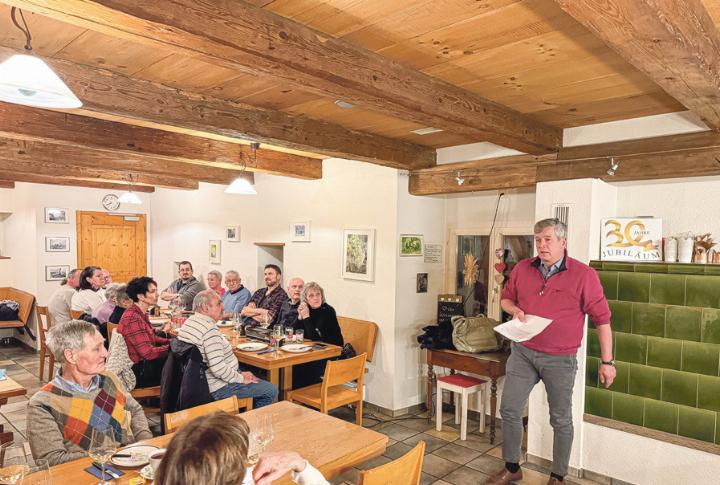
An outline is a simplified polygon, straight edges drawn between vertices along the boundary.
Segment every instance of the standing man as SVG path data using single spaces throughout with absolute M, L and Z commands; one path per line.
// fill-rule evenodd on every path
M 284 327 L 299 328 L 298 323 L 299 318 L 298 311 L 301 301 L 301 296 L 305 283 L 300 277 L 295 277 L 290 280 L 287 289 L 287 293 L 289 297 L 282 305 L 279 311 L 277 322 L 283 325 Z
M 612 353 L 611 314 L 596 271 L 567 255 L 567 226 L 558 219 L 544 219 L 535 224 L 534 229 L 537 257 L 520 261 L 513 269 L 501 297 L 501 305 L 504 311 L 523 322 L 528 314 L 551 319 L 552 323 L 542 332 L 531 339 L 521 343 L 512 342 L 512 351 L 507 363 L 507 372 L 500 411 L 503 422 L 503 457 L 506 466 L 487 481 L 486 485 L 504 485 L 522 479 L 522 471 L 519 465 L 523 432 L 522 417 L 531 390 L 541 379 L 546 387 L 550 412 L 550 423 L 554 430 L 553 453 L 553 464 L 548 485 L 562 484 L 567 471 L 573 439 L 572 404 L 573 387 L 577 366 L 576 353 L 581 344 L 586 313 L 591 317 L 597 328 L 601 350 L 602 362 L 599 369 L 600 380 L 607 387 L 611 386 L 616 374 Z
M 201 282 L 196 279 L 193 275 L 193 265 L 188 261 L 182 261 L 179 265 L 179 278 L 174 281 L 164 290 L 160 296 L 161 300 L 169 301 L 175 299 L 178 304 L 188 311 L 192 309 L 192 302 L 197 293 L 203 289 Z
M 288 295 L 281 287 L 281 270 L 277 265 L 269 264 L 264 267 L 264 280 L 267 286 L 256 291 L 253 295 L 250 302 L 243 308 L 241 314 L 247 321 L 251 320 L 258 323 L 266 322 L 270 325 L 274 324 L 282 303 L 288 299 Z
M 48 310 L 51 315 L 53 325 L 63 323 L 70 320 L 70 313 L 72 298 L 79 288 L 81 271 L 80 269 L 74 269 L 68 273 L 67 281 L 54 292 L 49 301 L 48 306 Z

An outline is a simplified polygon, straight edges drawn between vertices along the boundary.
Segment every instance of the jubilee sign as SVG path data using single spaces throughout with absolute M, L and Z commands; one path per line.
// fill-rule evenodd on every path
M 613 218 L 602 220 L 601 237 L 601 260 L 616 261 L 630 261 L 639 262 L 662 261 L 662 220 L 655 218 Z

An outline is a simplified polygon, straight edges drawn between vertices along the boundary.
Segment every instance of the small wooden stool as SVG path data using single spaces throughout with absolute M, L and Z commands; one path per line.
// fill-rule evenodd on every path
M 461 374 L 453 374 L 437 378 L 436 425 L 436 430 L 442 431 L 442 390 L 444 389 L 454 393 L 455 403 L 455 423 L 460 425 L 460 440 L 466 440 L 467 432 L 467 422 L 468 400 L 469 395 L 473 393 L 479 392 L 480 432 L 485 432 L 485 409 L 486 387 L 487 381 L 474 377 Z M 458 401 L 462 404 L 458 407 Z

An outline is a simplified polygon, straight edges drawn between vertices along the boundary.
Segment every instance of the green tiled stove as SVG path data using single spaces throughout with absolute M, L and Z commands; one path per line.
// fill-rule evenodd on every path
M 617 376 L 612 386 L 607 390 L 599 383 L 598 374 L 600 351 L 597 333 L 591 323 L 589 328 L 586 373 L 586 398 L 585 413 L 704 442 L 720 444 L 720 265 L 603 262 L 593 261 L 591 265 L 598 273 L 611 309 Z

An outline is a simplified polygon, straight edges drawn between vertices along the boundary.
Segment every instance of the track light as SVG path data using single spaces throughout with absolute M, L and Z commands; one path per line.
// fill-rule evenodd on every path
M 610 157 L 610 167 L 607 171 L 606 173 L 610 176 L 614 176 L 618 168 L 619 164 L 620 163 L 615 161 L 614 157 Z
M 460 186 L 464 184 L 465 180 L 462 176 L 461 178 L 461 173 L 458 171 L 456 174 L 455 180 L 456 180 L 458 186 Z

